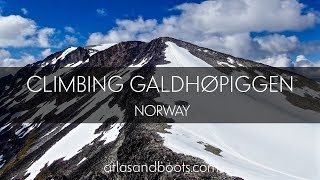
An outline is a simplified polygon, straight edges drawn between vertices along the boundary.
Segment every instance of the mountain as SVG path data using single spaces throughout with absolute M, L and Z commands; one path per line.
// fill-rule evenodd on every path
M 133 41 L 82 47 L 71 47 L 51 55 L 43 60 L 22 68 L 16 74 L 6 76 L 0 79 L 1 88 L 0 99 L 0 179 L 152 179 L 304 179 L 317 179 L 319 170 L 315 158 L 320 149 L 316 145 L 319 138 L 319 127 L 315 124 L 240 124 L 173 123 L 178 119 L 159 117 L 153 119 L 158 123 L 138 123 L 141 119 L 132 115 L 132 105 L 158 101 L 164 104 L 176 103 L 171 101 L 177 97 L 166 97 L 159 93 L 138 94 L 126 89 L 120 93 L 104 92 L 100 91 L 88 94 L 74 93 L 63 94 L 55 93 L 31 93 L 26 86 L 27 78 L 36 73 L 38 76 L 71 75 L 92 71 L 97 74 L 103 73 L 130 76 L 137 71 L 146 75 L 156 73 L 155 67 L 167 69 L 173 67 L 218 67 L 219 72 L 226 74 L 237 72 L 237 67 L 251 75 L 264 74 L 294 74 L 285 70 L 275 68 L 215 51 L 172 38 L 164 37 L 147 42 Z M 197 107 L 204 112 L 213 113 L 222 123 L 230 118 L 240 118 L 237 113 L 261 119 L 268 117 L 260 114 L 267 114 L 288 119 L 292 122 L 300 121 L 313 122 L 318 120 L 320 109 L 320 86 L 316 82 L 295 74 L 296 87 L 294 92 L 286 91 L 275 96 L 256 94 L 229 96 L 212 96 L 208 101 L 212 103 L 206 106 L 202 101 Z M 150 173 L 123 173 L 117 172 L 107 173 L 103 170 L 105 165 L 118 161 L 124 164 L 151 164 L 159 160 L 165 164 L 203 164 L 212 166 L 211 172 L 191 173 L 164 172 Z M 180 102 L 193 103 L 192 97 L 188 97 Z M 39 86 L 38 82 L 33 82 L 33 87 Z M 218 113 L 222 108 L 227 113 Z M 133 72 L 125 68 L 134 68 Z M 236 69 L 230 72 L 230 68 Z

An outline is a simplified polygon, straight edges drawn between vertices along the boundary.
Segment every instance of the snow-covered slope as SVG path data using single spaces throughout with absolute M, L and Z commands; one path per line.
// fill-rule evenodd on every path
M 251 180 L 280 179 L 286 180 L 295 179 L 318 179 L 319 175 L 318 157 L 319 147 L 316 147 L 320 139 L 317 135 L 320 130 L 319 126 L 310 124 L 186 124 L 181 123 L 177 124 L 171 124 L 171 126 L 167 131 L 171 133 L 160 133 L 165 140 L 163 144 L 176 152 L 195 156 L 203 159 L 208 163 L 229 174 Z M 216 155 L 206 150 L 204 144 L 208 144 L 217 148 L 221 149 L 221 156 Z
M 111 47 L 112 46 L 113 46 L 117 43 L 105 43 L 107 44 L 103 44 L 87 47 L 87 48 L 92 50 L 96 50 L 97 52 L 105 50 Z
M 320 142 L 320 126 L 317 124 L 224 124 L 209 124 L 205 123 L 193 124 L 177 123 L 179 124 L 171 124 L 171 126 L 167 131 L 171 133 L 160 133 L 164 140 L 164 145 L 176 152 L 198 157 L 205 160 L 206 162 L 231 175 L 242 177 L 249 180 L 284 179 L 320 179 L 320 173 L 319 158 L 318 158 L 320 150 L 317 142 Z M 171 42 L 166 42 L 167 46 L 165 53 L 168 64 L 160 65 L 162 67 L 205 67 L 212 66 L 191 54 L 188 50 L 178 46 Z M 222 150 L 220 157 L 204 149 L 206 143 Z M 222 62 L 229 67 L 238 62 L 228 57 L 227 62 Z M 215 100 L 221 107 L 223 100 Z M 275 111 L 270 111 L 269 114 L 276 113 Z M 216 106 L 213 101 L 212 106 Z M 246 101 L 242 99 L 241 103 Z M 240 104 L 234 106 L 241 106 Z
M 88 46 L 83 48 L 88 51 L 88 58 L 83 60 L 79 59 L 75 59 L 71 62 L 64 65 L 64 67 L 76 67 L 89 62 L 89 57 L 90 57 L 97 53 L 101 51 L 103 51 L 115 45 L 115 43 L 109 43 L 105 44 L 101 44 L 93 46 Z M 63 61 L 69 54 L 75 51 L 75 50 L 80 47 L 70 47 L 62 51 L 61 52 L 59 56 L 49 59 L 41 63 L 41 67 L 44 67 L 50 65 L 48 64 L 54 65 L 59 61 Z
M 51 61 L 52 62 L 44 62 L 42 63 L 42 67 L 44 67 L 50 64 L 56 64 L 58 60 L 62 60 L 65 59 L 66 56 L 73 51 L 77 49 L 76 47 L 71 47 L 69 48 L 68 48 L 62 52 L 62 54 L 58 57 L 53 58 Z
M 71 131 L 63 138 L 51 147 L 41 158 L 34 162 L 32 164 L 26 171 L 31 174 L 26 178 L 31 180 L 35 178 L 36 176 L 45 165 L 49 166 L 52 162 L 59 159 L 68 160 L 73 157 L 80 152 L 82 148 L 90 143 L 102 134 L 94 134 L 95 130 L 99 128 L 103 124 L 99 123 L 91 123 L 89 124 L 79 124 L 76 128 Z M 116 139 L 123 124 L 119 123 L 115 123 L 109 131 L 105 132 L 102 139 L 107 143 L 114 141 Z
M 162 65 L 158 65 L 158 67 L 213 67 L 207 63 L 206 62 L 191 54 L 188 50 L 181 47 L 172 42 L 169 41 L 165 43 L 167 46 L 167 48 L 165 50 L 165 60 L 170 62 L 170 63 Z

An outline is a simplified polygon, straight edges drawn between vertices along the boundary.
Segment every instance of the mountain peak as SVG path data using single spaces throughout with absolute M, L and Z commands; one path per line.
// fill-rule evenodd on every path
M 159 37 L 148 42 L 136 41 L 128 41 L 117 43 L 110 43 L 80 47 L 70 47 L 62 51 L 60 51 L 49 56 L 42 61 L 35 63 L 38 66 L 45 67 L 43 66 L 65 67 L 90 66 L 95 67 L 120 67 L 149 65 L 152 66 L 169 64 L 170 62 L 166 56 L 166 52 L 171 51 L 175 53 L 187 53 L 203 61 L 211 66 L 220 67 L 257 66 L 262 66 L 261 64 L 239 58 L 234 57 L 231 55 L 226 54 L 206 48 L 195 45 L 191 43 L 170 37 Z M 171 53 L 171 60 L 178 60 L 180 66 L 184 66 L 184 62 L 188 62 L 188 59 L 177 59 L 177 57 L 186 58 L 186 56 L 175 55 Z M 173 43 L 170 47 L 168 46 L 169 42 Z

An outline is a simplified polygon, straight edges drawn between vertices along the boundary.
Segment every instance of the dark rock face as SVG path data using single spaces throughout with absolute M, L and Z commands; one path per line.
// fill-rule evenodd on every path
M 3 154 L 2 167 L 0 171 L 0 179 L 23 179 L 29 176 L 26 173 L 32 162 L 36 162 L 53 146 L 81 123 L 88 119 L 100 118 L 102 125 L 93 132 L 98 136 L 90 143 L 86 145 L 74 156 L 66 161 L 62 157 L 43 167 L 37 175 L 36 179 L 151 179 L 215 179 L 219 180 L 242 179 L 238 177 L 232 177 L 212 167 L 211 172 L 201 173 L 119 173 L 106 173 L 103 169 L 105 165 L 117 161 L 123 164 L 153 164 L 155 160 L 173 164 L 206 164 L 202 159 L 177 153 L 163 146 L 163 140 L 157 132 L 164 132 L 167 126 L 166 122 L 170 122 L 174 120 L 157 117 L 156 121 L 161 123 L 133 123 L 142 120 L 132 116 L 132 105 L 146 102 L 146 96 L 157 97 L 158 93 L 136 94 L 129 90 L 114 94 L 108 94 L 99 100 L 98 93 L 84 94 L 71 93 L 67 96 L 63 96 L 57 93 L 39 93 L 31 95 L 27 90 L 23 89 L 26 81 L 23 77 L 36 73 L 40 76 L 56 73 L 67 64 L 73 64 L 82 61 L 81 67 L 125 67 L 138 64 L 146 58 L 150 60 L 140 71 L 152 76 L 154 65 L 169 63 L 165 60 L 164 51 L 166 47 L 165 41 L 170 41 L 186 49 L 195 56 L 214 66 L 220 66 L 217 61 L 226 62 L 228 57 L 232 57 L 244 66 L 253 66 L 264 67 L 264 65 L 235 57 L 171 38 L 166 37 L 156 39 L 148 43 L 136 41 L 124 42 L 115 45 L 91 55 L 90 47 L 80 47 L 66 55 L 63 60 L 59 60 L 54 64 L 50 64 L 54 58 L 60 57 L 63 51 L 52 54 L 44 60 L 20 69 L 16 75 L 10 75 L 0 79 L 0 124 L 3 128 L 0 132 L 0 155 Z M 115 122 L 125 122 L 119 134 L 115 140 L 105 144 L 100 133 L 107 132 Z M 312 82 L 303 81 L 302 86 L 308 85 L 312 89 L 320 88 Z M 293 103 L 301 100 L 288 92 L 288 100 Z M 35 123 L 29 124 L 25 127 L 20 123 L 25 122 L 31 122 L 31 118 Z M 61 124 L 61 118 L 66 122 L 74 122 L 69 125 Z M 122 112 L 113 114 L 113 108 L 118 108 Z M 177 100 L 176 104 L 189 104 L 186 102 Z M 208 146 L 210 150 L 220 153 L 219 149 L 214 149 Z M 304 106 L 305 108 L 320 107 L 320 105 L 310 107 Z M 312 99 L 312 103 L 320 103 Z M 304 101 L 311 101 L 311 98 Z M 85 157 L 85 161 L 81 162 Z
M 125 67 L 130 64 L 133 59 L 137 57 L 146 43 L 136 41 L 132 41 L 130 42 L 123 42 L 113 46 L 104 51 L 99 52 L 93 55 L 90 59 L 88 66 L 91 67 Z

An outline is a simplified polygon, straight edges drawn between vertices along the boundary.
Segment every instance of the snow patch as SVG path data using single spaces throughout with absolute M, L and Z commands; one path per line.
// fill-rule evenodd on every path
M 86 145 L 90 143 L 102 134 L 94 134 L 95 130 L 100 127 L 103 123 L 81 123 L 55 144 L 41 157 L 36 161 L 27 169 L 27 173 L 31 174 L 25 179 L 29 180 L 34 179 L 40 171 L 46 164 L 49 165 L 53 162 L 58 159 L 63 158 L 63 160 L 67 160 L 71 158 L 75 155 Z M 104 135 L 107 141 L 115 140 L 117 135 L 116 130 L 112 130 L 116 127 L 117 131 L 119 127 L 122 127 L 122 124 L 118 123 L 121 125 L 114 125 L 111 131 L 111 133 L 105 133 L 108 135 Z
M 0 163 L 0 168 L 2 168 L 5 163 L 5 160 L 3 160 L 3 155 L 1 153 L 0 157 L 0 161 L 1 165 Z
M 107 44 L 103 44 L 89 47 L 87 48 L 90 50 L 89 55 L 90 57 L 97 53 L 98 52 L 103 51 L 115 45 L 117 43 L 105 43 Z
M 217 64 L 221 66 L 226 66 L 224 65 L 231 67 L 235 67 L 235 66 L 230 64 L 226 62 L 217 61 Z
M 1 132 L 8 127 L 11 123 L 9 123 L 4 126 L 0 128 L 0 132 Z
M 40 171 L 46 164 L 49 165 L 54 161 L 60 158 L 67 160 L 74 156 L 82 147 L 89 143 L 97 137 L 100 135 L 92 133 L 101 125 L 99 124 L 95 124 L 91 123 L 93 124 L 80 124 L 75 128 L 69 132 L 69 133 L 50 148 L 41 158 L 36 161 L 27 169 L 27 173 L 31 173 L 30 174 L 27 178 L 28 179 L 34 179 L 36 176 Z
M 66 67 L 76 67 L 82 64 L 83 62 L 84 61 L 79 61 L 75 63 L 70 63 L 65 66 Z
M 117 43 L 105 43 L 107 44 L 103 44 L 91 47 L 89 48 L 91 49 L 99 51 L 102 51 L 107 49 L 115 45 Z
M 227 60 L 229 63 L 234 64 L 235 62 L 235 60 L 230 57 L 228 57 Z
M 22 123 L 20 129 L 16 130 L 15 133 L 19 138 L 22 138 L 26 135 L 37 126 L 35 125 L 30 124 L 32 123 Z
M 111 129 L 104 133 L 102 137 L 101 136 L 101 140 L 104 140 L 105 141 L 104 144 L 108 144 L 110 142 L 114 141 L 118 136 L 120 132 L 120 129 L 123 127 L 124 123 L 115 123 L 117 124 L 113 124 L 113 127 L 112 125 Z
M 41 138 L 45 137 L 49 135 L 57 129 L 59 127 L 56 127 L 54 128 L 41 137 Z
M 151 59 L 146 57 L 139 62 L 139 63 L 134 65 L 134 64 L 129 65 L 129 67 L 141 67 L 148 63 L 149 61 Z
M 85 157 L 77 163 L 77 167 L 79 165 L 86 160 L 88 159 Z
M 206 62 L 191 54 L 188 50 L 181 47 L 172 42 L 171 42 L 168 41 L 164 43 L 168 46 L 167 47 L 165 50 L 165 60 L 171 62 L 167 64 L 156 65 L 158 66 L 156 67 L 212 67 L 212 66 L 206 63 Z
M 77 47 L 70 47 L 66 49 L 59 57 L 52 59 L 51 64 L 57 64 L 55 63 L 59 60 L 63 60 L 68 54 L 77 49 Z

